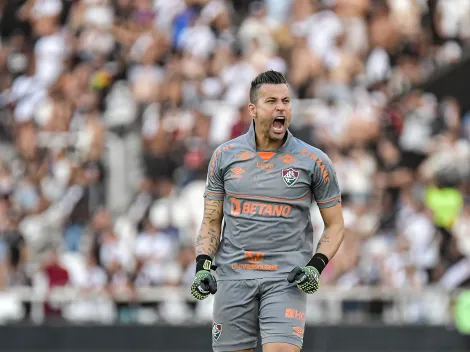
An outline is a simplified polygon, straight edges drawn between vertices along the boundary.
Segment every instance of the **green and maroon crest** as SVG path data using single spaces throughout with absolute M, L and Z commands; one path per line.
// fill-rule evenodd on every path
M 214 340 L 218 340 L 222 332 L 222 324 L 214 322 L 212 326 L 212 333 Z
M 299 171 L 296 170 L 291 167 L 287 169 L 282 169 L 282 177 L 287 186 L 292 186 L 297 180 L 299 176 Z

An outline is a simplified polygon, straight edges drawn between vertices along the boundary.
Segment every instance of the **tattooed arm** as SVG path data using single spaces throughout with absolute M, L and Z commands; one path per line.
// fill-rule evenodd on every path
M 287 281 L 290 283 L 295 283 L 300 290 L 308 294 L 313 294 L 320 288 L 320 276 L 322 272 L 338 250 L 343 240 L 343 230 L 344 224 L 342 212 L 341 203 L 337 203 L 333 206 L 320 208 L 320 212 L 325 224 L 325 231 L 317 247 L 317 251 L 306 266 L 301 267 L 297 266 L 288 274 Z
M 208 255 L 212 258 L 214 257 L 218 249 L 220 243 L 221 227 L 223 216 L 223 200 L 212 200 L 205 197 L 204 206 L 204 212 L 202 224 L 196 241 L 196 256 L 201 255 Z
M 337 204 L 331 207 L 325 208 L 321 208 L 320 211 L 322 217 L 325 225 L 325 229 L 324 233 L 319 242 L 317 248 L 317 253 L 321 253 L 325 255 L 330 260 L 332 259 L 338 250 L 343 240 L 344 236 L 344 219 L 343 219 L 341 203 L 337 203 Z
M 215 200 L 205 197 L 204 206 L 204 212 L 202 224 L 196 242 L 196 275 L 191 288 L 191 293 L 196 299 L 201 300 L 206 299 L 209 295 L 217 293 L 217 284 L 216 280 L 210 271 L 212 266 L 211 263 L 218 249 L 220 243 L 221 227 L 223 216 L 223 200 Z
M 312 177 L 312 188 L 315 200 L 319 208 L 325 227 L 325 231 L 319 242 L 317 249 L 317 254 L 322 254 L 324 257 L 320 259 L 326 263 L 333 258 L 342 243 L 344 222 L 343 218 L 341 202 L 341 193 L 336 173 L 331 160 L 324 152 L 317 151 L 319 156 L 315 164 Z
M 331 161 L 327 155 L 319 150 L 315 150 L 315 154 L 321 155 L 316 159 L 312 175 L 312 189 L 315 201 L 319 207 L 322 218 L 325 225 L 325 231 L 319 242 L 316 252 L 306 266 L 302 267 L 297 266 L 288 274 L 287 281 L 291 283 L 296 282 L 298 288 L 307 294 L 311 294 L 317 291 L 320 285 L 320 276 L 322 272 L 337 252 L 343 240 L 344 219 L 343 218 L 341 202 L 341 194 L 335 171 Z

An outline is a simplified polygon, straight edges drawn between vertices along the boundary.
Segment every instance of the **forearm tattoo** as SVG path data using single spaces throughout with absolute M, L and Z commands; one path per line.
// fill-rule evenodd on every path
M 204 206 L 204 214 L 202 224 L 196 240 L 196 255 L 205 254 L 214 257 L 219 247 L 221 231 L 221 224 L 223 216 L 223 200 L 211 200 L 206 198 Z
M 322 244 L 326 244 L 330 243 L 330 239 L 331 240 L 327 233 L 325 232 L 320 239 L 318 243 L 316 251 L 318 252 L 318 251 Z

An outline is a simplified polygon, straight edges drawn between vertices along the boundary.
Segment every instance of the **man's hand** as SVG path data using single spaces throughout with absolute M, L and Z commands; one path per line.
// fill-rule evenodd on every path
M 306 266 L 304 267 L 297 267 L 292 270 L 288 276 L 287 281 L 290 283 L 296 282 L 298 288 L 304 292 L 308 294 L 312 294 L 316 292 L 319 288 L 320 284 L 320 273 L 315 267 L 311 266 Z
M 193 297 L 199 300 L 205 299 L 211 294 L 215 294 L 217 291 L 217 283 L 215 279 L 212 275 L 210 271 L 212 266 L 212 260 L 210 256 L 206 255 L 199 255 L 196 259 L 196 275 L 194 280 L 191 286 L 191 293 Z
M 217 283 L 215 279 L 212 275 L 208 270 L 201 270 L 197 272 L 194 280 L 191 287 L 191 293 L 193 297 L 199 300 L 205 299 L 211 294 L 215 294 L 217 291 Z

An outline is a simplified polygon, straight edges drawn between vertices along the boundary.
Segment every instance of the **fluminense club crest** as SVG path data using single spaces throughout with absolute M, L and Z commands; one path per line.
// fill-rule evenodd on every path
M 297 180 L 299 176 L 299 171 L 296 170 L 291 167 L 290 168 L 282 170 L 282 175 L 283 179 L 287 186 L 292 186 Z
M 214 340 L 218 340 L 222 332 L 222 324 L 214 322 L 212 326 L 212 333 Z

